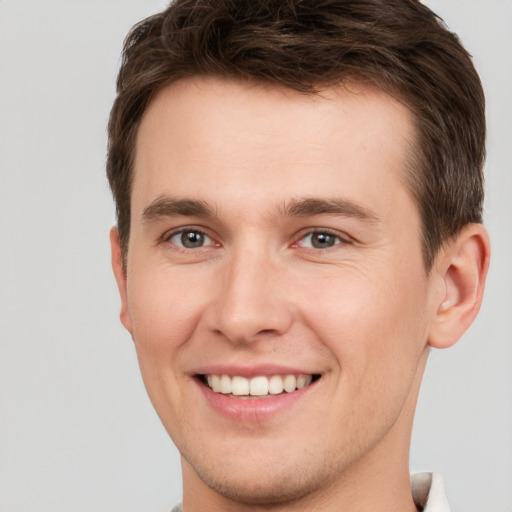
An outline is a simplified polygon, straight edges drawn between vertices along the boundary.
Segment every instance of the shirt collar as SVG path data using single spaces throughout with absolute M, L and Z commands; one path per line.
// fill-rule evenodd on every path
M 411 484 L 414 502 L 420 511 L 427 512 L 452 512 L 447 499 L 442 477 L 437 473 L 419 473 L 411 475 Z

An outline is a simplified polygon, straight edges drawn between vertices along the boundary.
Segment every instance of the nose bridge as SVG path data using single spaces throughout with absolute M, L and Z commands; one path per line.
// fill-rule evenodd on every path
M 264 244 L 254 245 L 246 243 L 234 250 L 227 259 L 221 278 L 222 283 L 216 298 L 214 321 L 214 329 L 219 331 L 233 342 L 241 343 L 253 341 L 263 335 L 281 335 L 289 329 L 292 319 L 292 312 L 284 290 L 280 286 L 280 274 L 283 270 L 273 257 L 270 250 Z

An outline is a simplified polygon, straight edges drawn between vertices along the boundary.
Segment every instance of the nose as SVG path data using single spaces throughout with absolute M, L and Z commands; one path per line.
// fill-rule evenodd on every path
M 293 321 L 293 309 L 285 290 L 283 275 L 283 267 L 275 263 L 269 256 L 262 253 L 256 254 L 245 251 L 237 255 L 234 255 L 220 272 L 219 279 L 220 285 L 211 306 L 210 328 L 217 333 L 221 334 L 231 342 L 238 344 L 250 343 L 265 338 L 280 336 L 289 330 Z

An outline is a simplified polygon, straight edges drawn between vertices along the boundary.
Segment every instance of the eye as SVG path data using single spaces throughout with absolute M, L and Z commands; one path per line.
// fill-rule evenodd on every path
M 336 245 L 340 244 L 344 242 L 340 236 L 334 234 L 327 231 L 317 231 L 309 233 L 301 238 L 299 242 L 301 246 L 306 248 L 321 249 L 328 249 Z
M 205 245 L 209 245 L 213 244 L 213 240 L 207 235 L 203 232 L 198 230 L 190 229 L 185 229 L 178 232 L 172 233 L 167 239 L 167 241 L 179 247 L 187 249 L 194 249 L 204 247 Z

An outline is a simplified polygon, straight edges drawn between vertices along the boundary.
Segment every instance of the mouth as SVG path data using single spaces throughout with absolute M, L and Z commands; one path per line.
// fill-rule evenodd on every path
M 318 374 L 302 374 L 296 375 L 292 374 L 284 375 L 255 376 L 251 378 L 235 375 L 204 374 L 197 376 L 201 383 L 215 393 L 238 399 L 258 399 L 285 394 L 289 394 L 304 388 L 319 380 L 321 376 Z

